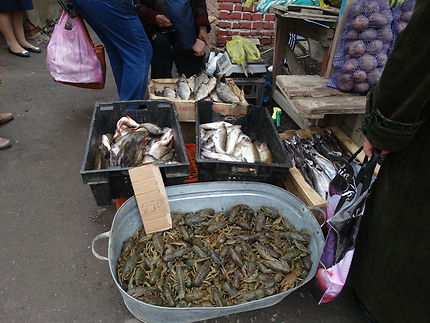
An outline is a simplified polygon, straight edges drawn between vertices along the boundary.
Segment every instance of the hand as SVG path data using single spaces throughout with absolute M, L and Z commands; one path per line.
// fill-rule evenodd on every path
M 196 39 L 196 41 L 194 45 L 192 47 L 193 51 L 194 51 L 196 56 L 203 56 L 205 54 L 205 50 L 206 46 L 205 42 L 199 39 Z
M 171 22 L 170 21 L 166 16 L 162 15 L 156 15 L 155 18 L 156 23 L 158 27 L 162 28 L 166 28 L 172 26 Z
M 371 158 L 374 148 L 373 149 L 373 145 L 366 137 L 363 142 L 363 148 L 364 152 L 368 158 Z M 381 155 L 385 155 L 389 153 L 389 151 L 383 151 L 382 150 Z
M 207 46 L 209 46 L 210 48 L 209 38 L 207 30 L 207 28 L 203 26 L 202 25 L 199 29 L 198 39 L 199 39 L 205 42 Z

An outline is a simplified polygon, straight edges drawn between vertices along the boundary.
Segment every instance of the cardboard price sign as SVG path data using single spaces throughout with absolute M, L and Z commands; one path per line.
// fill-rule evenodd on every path
M 150 164 L 128 170 L 134 191 L 138 207 L 146 233 L 152 233 L 167 230 L 173 227 L 170 213 L 170 209 L 167 196 L 161 174 L 159 168 L 154 165 Z

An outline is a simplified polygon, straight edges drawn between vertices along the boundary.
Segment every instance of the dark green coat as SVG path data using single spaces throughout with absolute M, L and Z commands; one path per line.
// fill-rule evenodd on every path
M 430 4 L 430 0 L 417 0 L 413 16 L 405 30 L 398 36 L 394 48 L 378 85 L 368 97 L 368 109 L 364 125 L 364 133 L 377 149 L 392 151 L 386 157 L 381 168 L 362 220 L 350 277 L 354 291 L 365 306 L 379 322 L 430 322 L 430 189 Z

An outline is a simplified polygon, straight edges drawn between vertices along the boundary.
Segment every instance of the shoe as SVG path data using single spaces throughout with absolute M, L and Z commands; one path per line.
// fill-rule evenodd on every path
M 10 140 L 9 139 L 1 138 L 0 136 L 0 150 L 5 149 L 6 149 L 12 146 L 12 144 Z
M 37 53 L 41 53 L 41 49 L 38 47 L 22 47 L 26 50 L 30 52 Z
M 10 53 L 20 57 L 30 57 L 30 53 L 26 50 L 25 50 L 21 52 L 17 52 L 17 53 L 12 51 L 10 48 L 8 48 L 9 52 Z
M 0 113 L 0 124 L 6 123 L 12 120 L 14 117 L 12 113 Z

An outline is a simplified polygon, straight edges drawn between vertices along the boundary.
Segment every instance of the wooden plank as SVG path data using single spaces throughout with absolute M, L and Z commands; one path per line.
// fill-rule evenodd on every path
M 283 74 L 283 61 L 285 57 L 289 39 L 289 34 L 288 27 L 285 23 L 285 19 L 280 17 L 276 17 L 275 32 L 274 54 L 273 59 L 273 72 L 272 70 L 273 80 L 279 74 Z
M 318 22 L 335 23 L 336 23 L 338 19 L 339 18 L 334 16 L 320 15 L 308 14 L 304 13 L 288 12 L 282 12 L 278 10 L 274 10 L 270 11 L 282 17 L 294 19 L 298 19 L 302 20 L 305 19 L 314 20 Z
M 338 8 L 327 8 L 311 6 L 299 5 L 293 4 L 291 4 L 287 6 L 288 10 L 297 11 L 300 9 L 304 9 L 322 11 L 329 15 L 333 15 L 338 16 L 340 11 Z M 273 5 L 276 6 L 280 6 L 278 5 Z
M 329 47 L 333 38 L 335 33 L 334 28 L 327 28 L 314 23 L 303 20 L 294 19 L 282 17 L 278 16 L 276 22 L 281 21 L 284 23 L 279 27 L 282 27 L 281 32 L 285 32 L 287 31 L 301 36 L 305 38 L 313 39 L 318 42 L 324 47 Z
M 324 209 L 325 209 L 327 205 L 327 201 L 320 196 L 318 194 L 306 181 L 297 168 L 295 167 L 289 169 L 289 172 L 284 175 L 282 179 L 282 182 L 288 191 L 297 196 L 301 200 L 308 206 L 318 207 Z
M 291 100 L 296 109 L 301 116 L 308 118 L 313 118 L 314 115 L 341 114 L 360 114 L 365 113 L 366 96 L 331 96 L 331 97 L 313 98 L 295 98 Z
M 327 87 L 328 80 L 319 76 L 315 75 L 278 75 L 276 78 L 276 84 L 283 93 L 290 98 L 303 97 L 312 97 L 316 98 L 320 97 L 339 96 L 351 96 L 351 94 L 339 91 L 339 90 Z
M 312 122 L 306 118 L 303 117 L 299 115 L 289 101 L 279 90 L 272 86 L 272 98 L 287 115 L 301 128 L 308 128 L 312 126 Z M 321 119 L 325 116 L 320 116 Z

